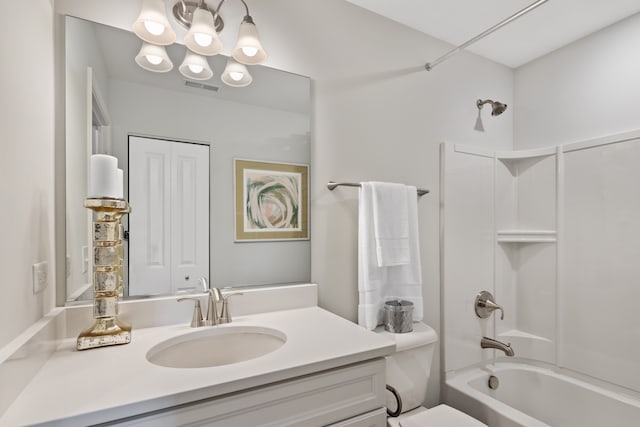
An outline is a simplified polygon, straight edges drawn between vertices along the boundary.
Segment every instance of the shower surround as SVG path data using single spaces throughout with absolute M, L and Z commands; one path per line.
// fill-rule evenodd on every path
M 640 402 L 640 318 L 634 315 L 640 295 L 637 279 L 640 275 L 640 194 L 637 188 L 640 177 L 640 131 L 594 140 L 526 151 L 497 152 L 451 144 L 441 145 L 441 165 L 442 291 L 445 388 L 445 400 L 456 394 L 449 386 L 463 368 L 491 366 L 502 354 L 480 348 L 480 338 L 485 336 L 511 343 L 519 362 L 540 364 L 554 371 L 589 378 Z M 492 316 L 486 319 L 476 317 L 473 306 L 475 295 L 483 289 L 492 292 L 505 312 L 504 320 Z

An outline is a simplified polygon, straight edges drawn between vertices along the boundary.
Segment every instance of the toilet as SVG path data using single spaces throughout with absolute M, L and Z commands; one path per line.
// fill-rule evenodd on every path
M 385 331 L 384 327 L 379 327 L 374 331 L 387 337 L 396 343 L 395 353 L 386 358 L 386 379 L 388 390 L 392 387 L 393 391 L 387 391 L 387 400 L 386 405 L 389 412 L 398 412 L 397 395 L 402 403 L 398 416 L 389 416 L 386 423 L 391 427 L 487 427 L 485 424 L 449 406 L 442 404 L 430 409 L 422 406 L 426 396 L 428 381 L 436 342 L 438 338 L 436 332 L 426 324 L 418 322 L 413 322 L 413 332 L 403 333 L 392 333 Z

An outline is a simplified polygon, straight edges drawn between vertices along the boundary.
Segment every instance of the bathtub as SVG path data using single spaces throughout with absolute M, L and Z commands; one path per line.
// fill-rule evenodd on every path
M 445 386 L 445 402 L 464 411 L 492 427 L 514 427 L 518 426 L 535 427 L 609 427 L 640 427 L 640 394 L 631 391 L 613 390 L 613 386 L 596 385 L 586 379 L 579 379 L 554 369 L 530 365 L 525 363 L 500 362 L 457 372 L 452 378 L 448 377 Z M 495 389 L 489 389 L 488 380 L 491 375 L 497 376 L 500 385 Z

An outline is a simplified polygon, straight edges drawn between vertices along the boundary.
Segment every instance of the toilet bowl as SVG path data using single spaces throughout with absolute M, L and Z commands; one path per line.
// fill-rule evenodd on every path
M 395 352 L 386 358 L 387 405 L 388 413 L 394 414 L 388 417 L 387 422 L 388 426 L 397 427 L 487 427 L 485 424 L 458 410 L 443 404 L 429 409 L 422 406 L 427 394 L 427 387 L 437 336 L 436 332 L 426 324 L 419 322 L 414 322 L 412 332 L 397 334 L 388 332 L 382 327 L 377 328 L 375 332 L 385 336 L 396 343 Z
M 442 404 L 435 407 L 428 409 L 420 407 L 405 413 L 397 417 L 389 417 L 386 424 L 390 427 L 487 427 L 487 425 L 458 410 L 446 405 Z

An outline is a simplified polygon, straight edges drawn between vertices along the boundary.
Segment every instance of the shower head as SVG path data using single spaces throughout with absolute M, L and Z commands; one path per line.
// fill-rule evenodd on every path
M 478 109 L 480 110 L 484 104 L 490 103 L 492 108 L 491 116 L 497 116 L 503 113 L 507 108 L 507 104 L 501 103 L 497 101 L 493 101 L 489 99 L 485 100 L 478 99 L 476 103 Z

